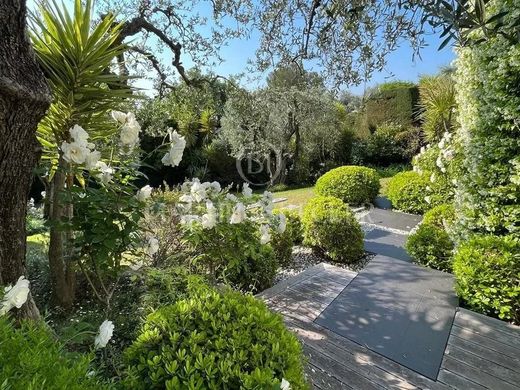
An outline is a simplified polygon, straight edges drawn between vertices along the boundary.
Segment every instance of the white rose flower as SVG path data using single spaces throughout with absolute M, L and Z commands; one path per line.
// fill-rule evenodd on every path
M 109 183 L 112 179 L 112 175 L 114 171 L 113 169 L 108 166 L 107 165 L 107 164 L 99 160 L 96 164 L 96 168 L 99 172 L 96 176 L 101 182 L 105 184 Z
M 251 197 L 253 193 L 252 189 L 250 188 L 248 183 L 244 183 L 243 186 L 242 190 L 242 194 L 247 198 Z
M 279 216 L 278 232 L 281 234 L 285 232 L 287 224 L 287 220 L 286 216 L 282 213 L 280 213 Z
M 14 286 L 9 286 L 5 288 L 5 294 L 3 299 L 1 303 L 0 311 L 0 315 L 4 315 L 14 307 L 19 308 L 27 301 L 29 292 L 30 292 L 29 286 L 29 282 L 24 276 L 20 276 L 18 280 Z
M 95 168 L 99 160 L 100 160 L 101 154 L 99 151 L 91 151 L 87 156 L 85 160 L 85 165 L 86 169 L 91 170 Z
M 281 384 L 281 390 L 290 390 L 291 388 L 290 383 L 284 378 L 283 377 Z
M 221 186 L 219 182 L 215 181 L 214 181 L 210 183 L 211 188 L 215 190 L 216 192 L 220 192 L 221 190 Z
M 271 238 L 271 236 L 269 230 L 269 226 L 267 225 L 262 225 L 260 229 L 261 236 L 260 240 L 261 244 L 266 244 L 270 242 Z
M 195 181 L 192 185 L 190 190 L 192 198 L 198 203 L 206 199 L 207 195 L 206 192 L 207 186 L 204 185 L 204 183 L 200 183 L 200 181 Z
M 147 185 L 138 190 L 138 191 L 136 195 L 137 199 L 142 202 L 146 201 L 149 197 L 150 198 L 153 188 L 151 186 Z
M 240 202 L 235 205 L 233 213 L 230 219 L 230 223 L 233 224 L 238 224 L 242 222 L 246 219 L 246 211 L 245 207 L 243 203 Z
M 202 215 L 201 219 L 201 223 L 204 229 L 211 229 L 215 227 L 217 223 L 217 219 L 216 214 L 215 212 L 209 212 L 207 213 Z
M 127 118 L 127 114 L 124 113 L 119 111 L 112 111 L 111 114 L 112 118 L 116 121 L 122 124 L 123 124 L 126 122 Z
M 41 194 L 42 198 L 45 198 L 46 196 L 46 191 L 42 191 Z
M 194 201 L 192 200 L 194 200 L 192 196 L 187 194 L 182 195 L 179 199 L 181 202 L 190 203 Z
M 112 337 L 113 336 L 114 326 L 113 322 L 108 320 L 105 320 L 100 326 L 99 328 L 98 335 L 96 336 L 94 344 L 96 349 L 103 348 L 105 347 Z
M 238 200 L 238 198 L 233 194 L 229 193 L 227 194 L 226 195 L 226 199 L 231 201 L 233 202 L 237 202 Z
M 158 252 L 159 248 L 159 242 L 157 238 L 155 237 L 151 237 L 148 239 L 147 254 L 151 257 Z
M 85 162 L 87 156 L 89 155 L 90 151 L 86 146 L 83 146 L 75 142 L 71 143 L 63 142 L 61 146 L 61 149 L 63 153 L 63 157 L 67 162 L 71 163 L 81 164 Z
M 73 125 L 75 126 L 68 130 L 73 140 L 79 145 L 84 146 L 88 146 L 88 141 L 87 141 L 89 137 L 88 133 L 80 126 L 78 125 Z
M 180 219 L 180 223 L 186 225 L 191 226 L 194 222 L 198 222 L 199 220 L 199 216 L 195 215 L 183 215 Z
M 129 147 L 134 147 L 138 143 L 139 139 L 140 126 L 138 122 L 134 120 L 127 122 L 121 129 L 120 138 L 122 144 Z
M 182 159 L 183 153 L 186 146 L 186 142 L 185 138 L 176 132 L 169 129 L 170 141 L 170 148 L 168 152 L 164 155 L 161 161 L 164 165 L 173 167 L 178 166 Z

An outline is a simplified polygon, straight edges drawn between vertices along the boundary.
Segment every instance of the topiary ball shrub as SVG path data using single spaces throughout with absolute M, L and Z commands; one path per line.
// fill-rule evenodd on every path
M 125 352 L 128 374 L 123 387 L 130 389 L 176 389 L 180 388 L 215 389 L 266 389 L 279 388 L 282 379 L 288 380 L 292 389 L 307 389 L 303 371 L 302 349 L 296 337 L 286 329 L 280 316 L 269 311 L 264 303 L 251 296 L 228 290 L 218 292 L 208 288 L 201 288 L 190 298 L 162 308 L 148 316 L 144 325 L 136 340 Z
M 455 211 L 453 205 L 449 204 L 441 204 L 427 211 L 424 215 L 422 222 L 424 224 L 428 224 L 436 226 L 442 228 L 448 228 L 452 226 L 455 220 Z
M 420 214 L 426 212 L 430 207 L 425 198 L 425 194 L 427 193 L 428 179 L 413 171 L 407 171 L 399 173 L 389 180 L 387 191 L 387 195 L 391 202 L 394 208 L 405 212 Z
M 325 253 L 334 261 L 345 263 L 351 263 L 360 259 L 364 253 L 363 238 L 363 233 L 359 223 L 348 206 L 339 199 L 331 196 L 318 196 L 310 200 L 305 207 L 302 220 L 304 232 L 304 243 L 317 249 Z
M 489 315 L 497 316 L 504 320 L 520 322 L 520 242 L 512 237 L 488 235 L 484 236 L 476 236 L 466 242 L 461 244 L 454 257 L 453 270 L 456 277 L 456 291 L 460 298 L 473 310 Z
M 378 173 L 373 169 L 360 166 L 343 166 L 331 170 L 320 177 L 316 183 L 315 190 L 318 195 L 329 196 L 333 196 L 340 199 L 346 203 L 357 205 L 371 202 L 375 199 L 379 192 L 380 187 Z
M 25 321 L 21 323 L 19 327 L 14 327 L 6 316 L 0 316 L 0 368 L 1 388 L 15 390 L 38 389 L 103 390 L 113 388 L 101 382 L 95 375 L 87 375 L 92 369 L 90 365 L 92 356 L 87 355 L 75 354 L 65 352 L 61 343 L 57 342 L 45 324 L 41 322 Z
M 279 264 L 283 266 L 286 266 L 290 264 L 292 259 L 292 250 L 293 246 L 302 243 L 302 224 L 298 212 L 288 209 L 284 209 L 280 210 L 276 210 L 274 214 L 278 214 L 282 213 L 286 219 L 286 230 L 282 233 L 274 233 L 270 244 L 273 248 Z
M 406 243 L 406 250 L 417 263 L 442 271 L 451 272 L 452 268 L 452 260 L 454 244 L 447 232 L 441 227 L 423 222 L 419 225 L 418 229 L 409 236 Z

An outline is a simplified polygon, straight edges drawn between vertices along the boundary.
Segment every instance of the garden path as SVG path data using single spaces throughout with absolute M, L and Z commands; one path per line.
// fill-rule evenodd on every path
M 311 268 L 292 278 L 283 281 L 260 295 L 272 309 L 283 315 L 287 325 L 303 342 L 305 353 L 309 356 L 308 375 L 316 389 L 381 389 L 392 388 L 415 389 L 520 389 L 520 328 L 458 307 L 451 275 L 412 264 L 403 247 L 407 234 L 420 221 L 420 217 L 381 209 L 374 209 L 359 218 L 365 230 L 365 248 L 377 255 L 359 274 L 324 263 Z

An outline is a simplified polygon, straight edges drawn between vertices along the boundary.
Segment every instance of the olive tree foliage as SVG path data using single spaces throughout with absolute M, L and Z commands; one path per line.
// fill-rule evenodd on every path
M 226 104 L 220 136 L 230 145 L 233 156 L 239 158 L 249 155 L 265 155 L 274 154 L 281 156 L 282 174 L 277 180 L 283 182 L 287 176 L 283 172 L 294 171 L 294 179 L 307 178 L 304 171 L 309 162 L 323 159 L 333 153 L 342 135 L 342 129 L 339 123 L 340 119 L 337 105 L 331 94 L 326 90 L 321 79 L 314 73 L 300 74 L 294 67 L 278 69 L 269 76 L 267 87 L 251 92 L 244 90 L 239 90 L 232 95 Z

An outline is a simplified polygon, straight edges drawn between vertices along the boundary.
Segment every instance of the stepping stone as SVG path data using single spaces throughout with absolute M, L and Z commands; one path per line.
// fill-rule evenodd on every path
M 391 229 L 409 232 L 411 230 L 422 220 L 422 216 L 410 214 L 375 208 L 361 218 L 360 222 L 379 226 Z
M 392 209 L 392 205 L 391 201 L 387 198 L 383 196 L 377 196 L 374 201 L 374 206 L 381 209 Z
M 449 274 L 429 269 L 378 254 L 320 315 L 314 322 L 334 332 L 374 351 L 431 379 L 436 380 L 448 340 L 458 301 L 453 289 L 453 277 Z
M 407 235 L 394 233 L 383 229 L 374 228 L 365 232 L 364 247 L 366 251 L 391 257 L 405 261 L 411 262 L 411 258 L 404 248 L 405 243 L 408 237 Z

